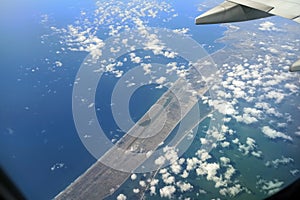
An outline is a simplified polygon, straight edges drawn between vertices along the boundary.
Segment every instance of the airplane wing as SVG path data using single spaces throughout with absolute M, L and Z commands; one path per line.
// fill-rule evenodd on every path
M 267 17 L 277 15 L 294 21 L 300 24 L 300 0 L 227 0 L 215 8 L 214 8 L 197 17 L 195 21 L 196 25 L 205 24 L 210 24 L 223 23 L 234 22 L 245 21 Z M 290 71 L 300 71 L 300 59 L 290 67 Z
M 244 21 L 266 17 L 276 15 L 293 20 L 296 22 L 300 23 L 300 0 L 228 0 L 223 3 L 196 18 L 196 24 L 209 24 L 220 23 L 233 22 Z

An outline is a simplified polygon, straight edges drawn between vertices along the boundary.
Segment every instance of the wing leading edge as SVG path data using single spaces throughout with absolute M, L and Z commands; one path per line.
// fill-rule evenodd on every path
M 267 17 L 277 15 L 294 21 L 300 24 L 300 1 L 298 0 L 244 0 L 227 0 L 218 6 L 212 9 L 197 17 L 195 21 L 196 25 L 207 24 L 212 24 L 234 22 L 245 21 Z M 300 71 L 300 59 L 290 67 L 290 71 Z

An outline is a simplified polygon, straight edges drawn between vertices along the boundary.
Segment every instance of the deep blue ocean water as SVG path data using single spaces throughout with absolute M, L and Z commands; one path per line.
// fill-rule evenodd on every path
M 0 82 L 0 90 L 1 94 L 0 107 L 0 164 L 13 179 L 28 199 L 36 200 L 51 199 L 87 169 L 95 160 L 84 147 L 77 134 L 73 121 L 71 103 L 73 82 L 80 64 L 87 54 L 78 52 L 66 52 L 62 54 L 54 53 L 64 45 L 58 43 L 59 36 L 50 37 L 43 45 L 41 35 L 52 34 L 41 22 L 41 16 L 45 14 L 50 16 L 50 22 L 58 27 L 64 27 L 74 22 L 79 16 L 81 10 L 90 11 L 94 10 L 94 1 L 73 0 L 61 1 L 43 1 L 39 2 L 31 0 L 25 1 L 13 0 L 2 4 L 0 8 L 0 61 L 1 65 Z M 194 27 L 194 17 L 198 15 L 196 7 L 197 1 L 189 3 L 183 1 L 173 3 L 176 11 L 179 15 L 178 20 L 167 23 L 167 28 L 177 28 L 190 27 L 192 36 L 196 40 L 202 44 L 216 46 L 207 50 L 212 52 L 222 47 L 222 44 L 215 44 L 214 41 L 222 36 L 224 29 L 216 25 L 210 26 L 205 29 Z M 153 101 L 161 95 L 161 91 L 150 93 L 145 90 L 141 90 L 135 95 L 134 104 L 146 95 L 150 95 L 147 102 L 138 106 L 132 106 L 132 116 L 140 116 Z M 116 130 L 116 126 L 110 119 L 104 117 L 110 115 L 109 111 L 100 113 L 108 130 Z M 55 68 L 53 62 L 59 59 L 63 64 L 62 68 Z M 159 18 L 158 23 L 153 22 L 153 26 L 160 26 Z

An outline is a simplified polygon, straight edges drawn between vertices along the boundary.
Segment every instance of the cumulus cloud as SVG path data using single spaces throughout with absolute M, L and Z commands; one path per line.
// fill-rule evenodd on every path
M 189 29 L 190 28 L 184 28 L 180 29 L 174 29 L 173 32 L 176 33 L 183 34 L 183 35 L 187 33 L 188 33 Z
M 292 163 L 295 161 L 291 158 L 282 156 L 283 157 L 279 158 L 275 159 L 276 160 L 267 161 L 265 165 L 269 167 L 270 166 L 274 166 L 272 167 L 277 168 L 281 165 L 289 165 L 287 164 Z
M 124 194 L 120 194 L 117 196 L 117 200 L 126 200 L 127 198 Z
M 152 65 L 149 63 L 150 64 L 141 63 L 141 65 L 144 71 L 144 75 L 150 74 L 151 72 Z
M 176 190 L 175 186 L 165 186 L 159 190 L 160 192 L 160 196 L 163 197 L 170 198 L 168 199 L 172 198 L 172 197 L 176 191 Z
M 154 186 L 152 186 L 149 188 L 150 192 L 151 197 L 152 195 L 156 195 L 156 187 Z
M 263 126 L 265 127 L 261 127 L 263 128 L 261 129 L 263 133 L 264 134 L 268 137 L 272 139 L 280 138 L 291 141 L 294 140 L 291 137 L 281 132 L 277 131 L 273 129 L 268 126 Z
M 243 144 L 240 142 L 239 142 L 238 138 L 234 139 L 233 142 L 233 143 L 238 145 L 238 150 L 244 154 L 245 155 L 250 155 L 260 158 L 262 156 L 262 152 L 258 150 L 257 151 L 257 146 L 255 140 L 252 138 L 248 137 L 246 138 L 246 142 L 247 143 Z
M 61 67 L 63 65 L 61 61 L 55 61 L 55 66 L 57 67 Z
M 170 167 L 173 173 L 175 174 L 179 174 L 181 170 L 181 165 L 178 164 L 178 162 L 174 162 Z
M 176 183 L 176 186 L 179 188 L 181 192 L 185 192 L 190 190 L 193 189 L 193 186 L 189 183 L 179 181 L 179 182 Z
M 257 182 L 257 184 L 261 191 L 269 195 L 271 195 L 279 191 L 283 185 L 285 183 L 282 181 L 280 181 L 276 179 L 268 181 L 259 177 L 260 178 Z
M 235 119 L 239 122 L 244 122 L 246 124 L 251 124 L 259 121 L 254 117 L 250 116 L 250 115 L 246 113 L 242 115 L 243 116 L 239 115 L 235 116 Z
M 221 194 L 225 196 L 228 196 L 233 197 L 240 193 L 242 190 L 242 188 L 240 184 L 237 184 L 231 187 L 224 188 L 219 191 L 220 193 Z
M 261 23 L 259 29 L 259 30 L 266 31 L 278 31 L 279 29 L 275 27 L 275 24 L 269 21 L 264 21 L 266 22 Z
M 285 98 L 286 94 L 281 92 L 272 90 L 273 91 L 270 91 L 265 94 L 265 98 L 270 99 L 276 100 L 275 101 L 275 103 L 279 104 L 280 103 L 281 103 L 284 98 Z
M 162 84 L 167 80 L 166 77 L 161 77 L 157 79 L 154 81 L 158 84 Z
M 139 193 L 141 191 L 137 188 L 134 188 L 133 191 L 135 193 Z
M 131 180 L 136 180 L 137 176 L 136 174 L 132 174 L 131 176 Z

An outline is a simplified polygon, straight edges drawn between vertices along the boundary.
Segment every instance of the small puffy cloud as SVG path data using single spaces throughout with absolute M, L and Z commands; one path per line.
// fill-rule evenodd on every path
M 273 91 L 269 91 L 267 94 L 263 95 L 266 97 L 264 98 L 271 99 L 275 100 L 275 103 L 279 104 L 280 103 L 281 103 L 284 98 L 285 98 L 286 94 L 282 93 L 281 92 L 272 90 Z
M 166 72 L 167 74 L 172 72 L 176 72 L 178 68 L 177 65 L 177 63 L 175 62 L 171 62 L 167 64 L 167 68 Z
M 235 119 L 239 122 L 244 122 L 246 124 L 251 124 L 259 121 L 254 117 L 253 117 L 246 113 L 246 114 L 235 116 Z
M 292 169 L 294 170 L 290 170 L 290 173 L 294 176 L 296 176 L 299 172 L 299 170 L 297 169 Z
M 137 188 L 134 188 L 133 191 L 135 193 L 139 193 L 141 191 Z
M 166 160 L 170 161 L 170 163 L 172 163 L 178 160 L 178 155 L 177 150 L 173 147 L 172 147 L 167 146 L 163 148 L 163 152 L 165 153 L 164 156 Z
M 220 157 L 221 164 L 225 166 L 230 163 L 230 159 L 225 157 Z
M 177 181 L 176 185 L 180 190 L 181 192 L 185 192 L 190 190 L 194 187 L 189 183 L 181 182 L 182 181 L 178 182 Z
M 177 191 L 176 190 L 175 186 L 166 186 L 164 187 L 159 190 L 160 192 L 160 196 L 163 197 L 170 198 L 168 199 L 172 198 L 173 194 Z
M 195 157 L 191 157 L 193 158 L 188 158 L 186 159 L 187 167 L 186 165 L 186 170 L 189 171 L 193 169 L 195 169 L 195 168 L 199 162 L 199 160 Z
M 215 176 L 217 175 L 217 171 L 220 169 L 220 165 L 217 163 L 203 163 L 203 164 L 199 166 L 196 170 L 197 175 L 205 175 L 206 173 L 207 177 L 206 175 L 207 180 L 214 180 Z
M 269 21 L 264 21 L 266 22 L 261 23 L 259 29 L 259 30 L 266 31 L 277 31 L 280 30 L 276 28 L 274 23 L 273 23 Z
M 175 181 L 175 177 L 170 175 L 169 173 L 166 173 L 162 175 L 163 182 L 166 184 L 173 184 Z
M 58 61 L 55 61 L 55 66 L 57 67 L 61 67 L 63 65 L 62 62 Z
M 178 164 L 178 162 L 174 162 L 170 167 L 173 173 L 175 174 L 179 174 L 181 170 L 181 165 Z
M 291 163 L 295 161 L 291 158 L 289 158 L 282 156 L 281 158 L 277 158 L 277 159 L 271 161 L 267 161 L 265 165 L 269 167 L 270 166 L 274 166 L 272 167 L 277 168 L 281 165 L 289 165 L 287 164 Z
M 150 63 L 148 64 L 142 63 L 141 65 L 144 71 L 144 75 L 150 74 L 151 73 L 151 69 L 152 65 Z
M 210 156 L 209 154 L 206 150 L 202 149 L 199 149 L 196 153 L 196 154 L 202 162 L 204 162 L 209 159 L 211 158 L 211 154 Z
M 224 149 L 225 148 L 230 146 L 230 143 L 227 141 L 225 141 L 221 143 L 221 145 Z
M 164 156 L 161 156 L 159 157 L 153 162 L 157 165 L 163 165 L 165 163 L 166 159 L 165 160 Z
M 117 196 L 117 200 L 126 200 L 127 198 L 124 194 L 120 194 Z
M 158 84 L 162 84 L 166 81 L 166 77 L 161 77 L 159 78 L 154 81 Z
M 259 118 L 261 115 L 262 113 L 263 112 L 254 108 L 251 108 L 247 107 L 245 108 L 244 109 L 244 113 L 251 115 L 257 118 Z
M 137 63 L 141 63 L 142 59 L 134 54 L 135 53 L 131 53 L 129 54 L 130 56 L 131 62 L 139 64 Z
M 184 28 L 180 29 L 176 29 L 172 31 L 175 33 L 182 34 L 186 34 L 189 30 L 189 28 Z
M 139 180 L 139 185 L 143 187 L 146 187 L 146 182 L 142 180 L 140 182 Z
M 261 179 L 257 181 L 257 185 L 258 185 L 261 191 L 269 195 L 271 195 L 279 191 L 283 185 L 285 183 L 282 181 L 280 181 L 276 179 L 268 181 L 263 179 Z
M 253 138 L 247 137 L 246 139 L 246 143 L 244 144 L 240 143 L 236 138 L 234 142 L 234 143 L 238 145 L 238 150 L 244 154 L 245 155 L 250 155 L 260 158 L 262 154 L 262 152 L 257 150 L 257 146 L 255 140 Z
M 189 174 L 185 169 L 181 175 L 181 177 L 185 179 L 186 178 L 187 178 Z
M 131 176 L 131 180 L 136 180 L 137 176 L 136 174 L 132 174 Z
M 151 197 L 152 195 L 156 195 L 156 187 L 154 186 L 152 186 L 149 188 L 150 192 Z
M 159 181 L 158 179 L 153 179 L 150 181 L 150 185 L 153 186 L 157 185 Z
M 293 93 L 296 93 L 298 90 L 298 88 L 295 84 L 287 83 L 283 86 L 288 89 Z
M 237 184 L 231 187 L 224 188 L 219 191 L 221 195 L 226 196 L 234 197 L 235 196 L 241 192 L 242 190 L 243 192 L 243 190 L 240 184 Z
M 291 137 L 283 133 L 272 129 L 268 126 L 263 126 L 265 127 L 261 127 L 263 128 L 261 129 L 263 133 L 264 134 L 268 137 L 272 139 L 280 138 L 291 141 L 294 140 Z
M 177 53 L 173 52 L 165 51 L 163 55 L 167 58 L 175 58 L 176 54 Z

